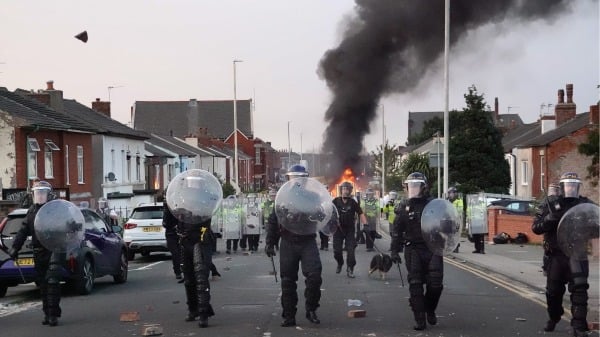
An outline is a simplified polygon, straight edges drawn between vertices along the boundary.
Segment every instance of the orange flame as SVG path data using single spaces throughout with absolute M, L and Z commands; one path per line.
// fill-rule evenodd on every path
M 339 179 L 330 187 L 329 191 L 332 196 L 333 197 L 337 197 L 339 192 L 339 185 L 346 181 L 351 183 L 353 187 L 353 190 L 356 191 L 356 178 L 353 173 L 351 169 L 352 168 L 346 168 Z

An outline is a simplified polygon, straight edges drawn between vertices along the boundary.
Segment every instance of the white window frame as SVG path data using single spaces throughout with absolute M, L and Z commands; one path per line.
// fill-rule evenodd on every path
M 131 170 L 131 154 L 129 150 L 126 153 L 126 161 L 127 172 L 126 176 L 128 181 L 130 182 L 132 181 Z
M 540 155 L 540 186 L 541 190 L 545 190 L 545 180 L 544 161 L 544 155 Z
M 84 184 L 84 161 L 83 146 L 79 145 L 77 147 L 77 157 L 78 177 L 78 184 Z
M 526 160 L 522 160 L 521 163 L 521 185 L 528 185 L 529 182 L 528 177 L 528 161 Z
M 256 156 L 255 163 L 257 165 L 261 165 L 261 158 L 260 153 L 261 153 L 260 149 L 261 149 L 260 147 L 256 147 L 255 150 L 255 158 Z
M 136 157 L 136 181 L 139 182 L 141 181 L 141 158 L 139 154 Z
M 70 179 L 69 160 L 69 145 L 65 145 L 65 183 L 66 185 L 70 185 Z
M 29 180 L 38 179 L 37 170 L 38 166 L 37 153 L 41 151 L 39 144 L 35 138 L 27 138 L 28 162 L 28 170 Z
M 53 171 L 53 151 L 51 147 L 47 145 L 44 148 L 44 156 L 45 174 L 45 178 L 54 178 Z

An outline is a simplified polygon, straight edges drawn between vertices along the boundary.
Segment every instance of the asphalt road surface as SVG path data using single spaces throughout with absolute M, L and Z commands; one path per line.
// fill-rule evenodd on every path
M 344 336 L 442 336 L 446 337 L 491 336 L 570 336 L 569 322 L 563 320 L 554 333 L 545 333 L 542 329 L 547 318 L 541 293 L 516 283 L 478 270 L 451 259 L 446 259 L 443 294 L 437 311 L 439 325 L 427 327 L 424 331 L 413 331 L 413 316 L 408 304 L 408 287 L 404 265 L 402 269 L 405 284 L 403 288 L 398 270 L 395 265 L 382 281 L 378 274 L 368 275 L 368 267 L 373 253 L 366 252 L 364 245 L 358 245 L 357 253 L 356 279 L 349 279 L 344 272 L 336 275 L 332 250 L 322 252 L 323 278 L 321 306 L 317 312 L 322 323 L 316 326 L 305 319 L 303 275 L 299 275 L 298 289 L 299 301 L 296 327 L 281 328 L 280 283 L 275 283 L 271 263 L 262 250 L 255 254 L 224 254 L 223 241 L 219 240 L 220 254 L 215 255 L 214 261 L 222 277 L 211 282 L 212 302 L 216 315 L 209 320 L 209 328 L 200 329 L 196 322 L 185 322 L 186 310 L 184 287 L 174 279 L 169 254 L 154 254 L 131 261 L 128 282 L 120 285 L 113 284 L 111 276 L 98 279 L 93 293 L 88 296 L 77 296 L 65 292 L 61 303 L 63 314 L 57 327 L 41 326 L 41 306 L 35 286 L 30 284 L 10 289 L 6 298 L 0 300 L 0 335 L 13 337 L 40 336 L 48 337 L 61 336 L 99 337 L 104 336 L 141 336 L 144 325 L 155 324 L 162 328 L 163 336 L 286 336 Z M 134 312 L 139 313 L 139 320 L 131 322 L 120 322 L 121 313 Z M 348 310 L 366 309 L 366 318 L 348 318 Z M 359 300 L 362 306 L 348 306 L 348 300 Z M 377 245 L 383 249 L 390 245 L 384 240 L 378 240 Z M 276 266 L 279 271 L 277 255 Z

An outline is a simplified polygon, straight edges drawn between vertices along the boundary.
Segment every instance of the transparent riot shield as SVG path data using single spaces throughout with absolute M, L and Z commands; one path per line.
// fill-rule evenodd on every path
M 80 209 L 72 203 L 65 200 L 58 199 L 45 203 L 39 210 L 36 215 L 34 222 L 34 228 L 36 236 L 40 242 L 46 249 L 59 253 L 65 253 L 70 251 L 75 248 L 79 247 L 84 237 L 83 227 L 84 221 L 84 217 Z
M 361 206 L 367 220 L 367 226 L 364 230 L 371 231 L 376 231 L 380 229 L 380 218 L 379 214 L 380 214 L 379 200 L 375 199 L 363 199 Z
M 207 171 L 199 169 L 192 169 L 181 173 L 174 177 L 167 189 L 166 197 L 168 206 L 174 216 L 181 221 L 187 223 L 200 223 L 209 220 L 217 210 L 222 199 L 222 188 L 220 183 L 214 175 Z
M 242 222 L 241 213 L 241 208 L 238 204 L 237 199 L 233 198 L 223 200 L 223 239 L 241 239 L 241 226 Z
M 213 215 L 213 217 L 211 223 L 211 231 L 216 234 L 221 235 L 223 234 L 223 208 L 222 203 L 221 203 L 216 211 Z
M 427 204 L 422 213 L 421 222 L 421 231 L 426 244 L 431 251 L 436 255 L 442 256 L 452 252 L 458 246 L 460 238 L 460 226 L 458 213 L 453 205 L 449 201 L 442 199 L 434 199 Z
M 245 227 L 245 234 L 252 235 L 257 235 L 261 234 L 261 227 L 260 222 L 261 216 L 260 207 L 256 200 L 256 198 L 252 197 L 248 197 L 245 204 L 245 211 L 244 209 L 245 221 L 244 225 Z
M 305 235 L 314 234 L 328 226 L 332 226 L 337 220 L 332 220 L 332 216 L 335 215 L 331 196 L 323 184 L 313 178 L 302 177 L 293 179 L 283 184 L 277 193 L 275 201 L 275 211 L 280 225 L 294 234 Z
M 565 254 L 577 260 L 587 260 L 589 254 L 592 250 L 592 239 L 598 238 L 600 233 L 599 222 L 599 208 L 596 204 L 587 203 L 577 205 L 568 210 L 562 217 L 559 223 L 557 231 L 557 237 L 560 248 Z
M 479 193 L 477 194 L 471 194 L 467 195 L 467 215 L 466 222 L 469 235 L 476 234 L 484 234 L 488 233 L 487 214 L 487 207 L 485 195 L 484 193 Z

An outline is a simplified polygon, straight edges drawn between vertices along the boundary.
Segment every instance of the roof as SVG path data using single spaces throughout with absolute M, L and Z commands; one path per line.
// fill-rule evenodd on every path
M 154 156 L 159 157 L 168 157 L 173 158 L 176 156 L 174 156 L 169 153 L 164 151 L 148 142 L 149 141 L 144 141 L 144 146 L 145 150 L 153 154 Z
M 70 126 L 63 123 L 43 115 L 21 104 L 11 100 L 2 95 L 2 89 L 0 89 L 0 110 L 4 111 L 13 117 L 18 124 L 14 126 L 25 127 L 38 127 L 46 129 L 61 130 L 68 130 Z
M 413 112 L 409 111 L 409 119 L 408 132 L 408 136 L 410 136 L 421 133 L 423 128 L 424 122 L 429 120 L 435 117 L 443 118 L 444 112 L 442 111 L 433 111 L 417 112 Z
M 95 132 L 96 130 L 91 125 L 80 120 L 72 117 L 67 114 L 56 111 L 46 105 L 35 100 L 35 99 L 23 96 L 17 93 L 11 92 L 4 88 L 0 88 L 0 97 L 3 97 L 4 110 L 14 116 L 22 117 L 29 121 L 28 124 L 50 129 L 76 131 Z M 32 115 L 32 111 L 36 113 Z M 19 105 L 14 105 L 15 102 Z M 11 108 L 15 110 L 10 111 Z M 12 101 L 13 103 L 7 102 Z
M 167 142 L 184 150 L 189 151 L 197 155 L 206 157 L 207 156 L 216 156 L 213 152 L 205 150 L 201 148 L 193 146 L 180 139 L 170 136 L 159 135 L 153 134 L 152 136 Z
M 583 128 L 587 125 L 589 125 L 589 111 L 584 113 L 578 114 L 572 119 L 553 129 L 549 131 L 532 138 L 529 138 L 520 143 L 515 146 L 521 148 L 527 147 L 542 146 L 547 145 L 557 140 L 565 137 Z
M 505 153 L 511 152 L 517 145 L 527 140 L 538 136 L 541 132 L 541 127 L 539 121 L 529 124 L 525 124 L 510 130 L 503 136 L 502 141 L 503 149 Z
M 180 156 L 195 157 L 196 153 L 182 148 L 160 138 L 151 133 L 150 138 L 147 142 L 155 146 L 166 150 L 176 154 Z
M 523 122 L 519 114 L 499 114 L 495 122 L 495 126 L 502 129 L 509 129 L 523 125 Z M 513 121 L 515 125 L 513 127 Z
M 94 110 L 72 99 L 63 99 L 64 108 L 66 113 L 75 118 L 84 120 L 88 124 L 92 125 L 98 133 L 123 137 L 138 139 L 148 139 L 150 136 L 146 132 L 133 129 L 109 117 L 103 113 Z
M 197 135 L 200 128 L 206 128 L 211 136 L 221 139 L 228 137 L 234 131 L 233 100 L 200 101 L 194 99 L 187 101 L 135 101 L 134 106 L 134 129 L 141 130 L 160 135 L 170 135 L 182 138 L 189 135 Z M 253 137 L 253 133 L 251 121 L 251 110 L 252 100 L 237 100 L 237 128 L 246 135 Z

